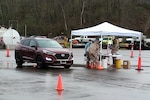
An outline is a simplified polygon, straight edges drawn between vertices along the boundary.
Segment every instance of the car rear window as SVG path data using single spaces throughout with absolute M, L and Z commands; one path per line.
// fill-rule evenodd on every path
M 37 40 L 37 42 L 40 48 L 62 48 L 62 47 L 57 41 L 53 40 L 46 39 L 48 40 Z

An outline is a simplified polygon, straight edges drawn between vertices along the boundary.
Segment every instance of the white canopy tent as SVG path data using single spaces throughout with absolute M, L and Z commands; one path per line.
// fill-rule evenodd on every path
M 142 34 L 141 32 L 130 30 L 119 27 L 111 24 L 107 22 L 105 22 L 103 23 L 92 27 L 76 30 L 72 30 L 71 33 L 72 36 L 79 36 L 83 35 L 94 36 L 99 36 L 103 35 L 102 36 L 106 35 L 121 36 L 134 37 L 138 37 L 140 39 Z
M 105 36 L 112 36 L 127 37 L 135 37 L 139 39 L 140 40 L 139 57 L 141 56 L 141 38 L 143 34 L 140 32 L 127 29 L 116 26 L 107 22 L 105 22 L 103 23 L 92 27 L 76 30 L 72 30 L 71 33 L 71 40 L 72 40 L 72 36 L 82 36 L 80 35 L 86 36 L 84 35 L 89 36 L 102 36 L 100 37 Z M 72 42 L 71 43 L 71 49 L 72 47 Z M 102 45 L 101 46 L 102 48 Z
M 127 29 L 116 26 L 107 22 L 105 22 L 103 23 L 92 27 L 76 30 L 72 30 L 71 33 L 71 38 L 72 40 L 72 36 L 82 36 L 80 35 L 86 36 L 84 35 L 89 36 L 102 36 L 100 37 L 105 36 L 110 36 L 108 35 L 112 36 L 116 36 L 129 37 L 136 37 L 141 40 L 142 35 L 142 33 L 140 32 Z M 140 42 L 140 48 L 141 46 L 141 41 Z

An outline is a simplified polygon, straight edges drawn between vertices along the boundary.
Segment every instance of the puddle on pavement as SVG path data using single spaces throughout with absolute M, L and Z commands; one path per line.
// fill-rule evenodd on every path
M 16 68 L 16 63 L 12 61 L 0 61 L 0 68 L 4 69 L 3 68 L 5 69 L 6 67 L 7 69 L 12 68 Z

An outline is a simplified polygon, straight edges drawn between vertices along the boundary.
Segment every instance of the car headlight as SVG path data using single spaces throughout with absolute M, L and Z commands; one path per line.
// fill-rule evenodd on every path
M 43 53 L 53 55 L 57 54 L 53 52 L 48 50 L 43 50 Z

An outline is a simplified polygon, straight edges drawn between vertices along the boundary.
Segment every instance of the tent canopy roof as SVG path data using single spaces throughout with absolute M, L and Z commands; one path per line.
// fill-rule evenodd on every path
M 92 27 L 76 30 L 72 30 L 71 33 L 72 37 L 74 35 L 79 36 L 83 35 L 86 36 L 84 35 L 91 36 L 101 36 L 106 35 L 119 36 L 134 37 L 136 37 L 141 38 L 142 34 L 141 32 L 130 30 L 116 26 L 107 22 L 105 22 L 103 23 Z

